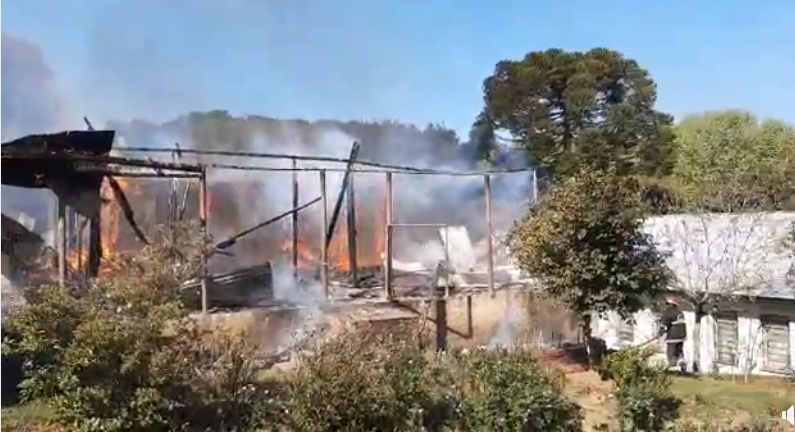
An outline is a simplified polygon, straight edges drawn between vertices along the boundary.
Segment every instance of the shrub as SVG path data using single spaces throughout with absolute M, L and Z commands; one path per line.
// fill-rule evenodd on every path
M 298 369 L 288 383 L 284 410 L 286 415 L 283 421 L 291 431 L 396 431 L 430 429 L 444 421 L 434 417 L 439 394 L 440 376 L 433 363 L 414 341 L 388 333 L 357 332 L 352 331 L 314 346 L 311 353 L 300 357 Z
M 3 349 L 26 359 L 27 376 L 23 384 L 26 397 L 47 396 L 53 399 L 57 421 L 69 430 L 92 431 L 250 430 L 261 422 L 261 414 L 267 412 L 268 393 L 259 390 L 254 365 L 254 349 L 241 334 L 210 332 L 190 317 L 182 301 L 181 282 L 195 275 L 198 268 L 198 249 L 183 250 L 177 255 L 172 245 L 147 247 L 135 254 L 120 257 L 115 264 L 113 277 L 102 278 L 88 290 L 83 292 L 52 286 L 28 293 L 28 305 L 7 321 L 13 337 L 5 341 Z
M 606 358 L 604 366 L 612 376 L 617 386 L 616 394 L 619 405 L 619 420 L 623 431 L 662 431 L 670 421 L 676 418 L 677 410 L 679 403 L 671 391 L 671 381 L 666 368 L 653 365 L 649 361 L 651 356 L 655 354 L 655 350 L 650 348 L 636 348 L 622 350 L 611 354 Z
M 543 368 L 531 353 L 520 351 L 479 349 L 471 352 L 461 351 L 453 354 L 454 366 L 454 399 L 458 401 L 456 425 L 461 429 L 475 431 L 551 431 L 582 431 L 582 420 L 580 408 L 563 395 L 563 377 Z

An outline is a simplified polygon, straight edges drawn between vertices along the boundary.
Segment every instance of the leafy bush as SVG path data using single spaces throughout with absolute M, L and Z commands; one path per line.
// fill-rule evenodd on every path
M 492 351 L 480 349 L 471 352 L 463 351 L 454 353 L 453 382 L 454 398 L 458 403 L 456 425 L 461 429 L 475 431 L 550 431 L 573 432 L 582 430 L 582 418 L 579 406 L 567 399 L 562 392 L 564 380 L 563 375 L 556 375 L 539 364 L 534 356 L 529 352 L 506 350 Z
M 677 410 L 679 403 L 671 391 L 671 381 L 666 368 L 650 364 L 650 357 L 655 354 L 654 348 L 636 348 L 618 351 L 609 355 L 604 362 L 604 367 L 612 375 L 617 387 L 616 395 L 619 405 L 619 419 L 622 429 L 627 432 L 643 431 L 647 432 L 664 430 L 667 423 L 676 418 Z
M 563 379 L 540 365 L 531 353 L 516 351 L 455 351 L 448 354 L 431 355 L 421 350 L 415 340 L 391 334 L 351 332 L 319 345 L 309 354 L 300 359 L 298 368 L 288 382 L 282 424 L 290 430 L 301 431 L 399 431 L 422 430 L 501 431 L 580 431 L 582 420 L 579 407 L 562 394 Z
M 391 431 L 420 430 L 424 427 L 431 428 L 444 421 L 434 417 L 441 381 L 439 372 L 417 343 L 390 333 L 358 332 L 351 331 L 333 339 L 316 345 L 311 353 L 301 357 L 296 372 L 288 382 L 284 421 L 292 431 Z
M 5 323 L 13 336 L 4 342 L 3 350 L 26 358 L 25 366 L 24 395 L 28 398 L 46 396 L 53 400 L 57 421 L 72 431 L 245 430 L 260 424 L 260 413 L 266 412 L 267 393 L 260 391 L 253 362 L 254 349 L 241 334 L 211 332 L 189 317 L 180 288 L 181 282 L 195 275 L 199 264 L 198 248 L 181 250 L 178 256 L 170 245 L 145 248 L 135 254 L 121 257 L 116 263 L 113 277 L 100 278 L 90 289 L 83 292 L 55 286 L 45 287 L 28 293 L 28 304 Z
M 578 318 L 585 340 L 591 340 L 590 318 L 593 313 L 617 312 L 625 317 L 646 306 L 648 300 L 664 291 L 670 276 L 664 256 L 657 250 L 653 241 L 641 228 L 649 210 L 642 200 L 640 185 L 636 180 L 618 175 L 614 172 L 582 170 L 550 189 L 540 202 L 534 204 L 509 232 L 508 241 L 512 254 L 521 270 L 536 277 L 544 287 L 546 294 L 560 302 Z

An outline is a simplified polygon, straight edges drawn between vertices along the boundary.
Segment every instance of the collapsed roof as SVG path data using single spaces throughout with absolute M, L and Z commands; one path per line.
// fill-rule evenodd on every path
M 97 213 L 101 204 L 100 191 L 104 174 L 98 169 L 87 170 L 81 169 L 82 165 L 91 164 L 100 169 L 105 164 L 100 159 L 110 153 L 115 135 L 114 131 L 102 130 L 100 131 L 70 131 L 48 134 L 30 135 L 2 144 L 2 184 L 23 188 L 50 189 L 68 206 L 73 208 L 83 216 L 91 217 Z

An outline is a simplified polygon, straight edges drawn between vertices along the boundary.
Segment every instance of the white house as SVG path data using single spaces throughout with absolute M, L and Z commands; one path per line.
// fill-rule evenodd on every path
M 708 304 L 696 338 L 695 312 L 683 304 L 688 330 L 688 338 L 685 344 L 685 355 L 688 365 L 692 365 L 697 348 L 701 372 L 773 374 L 791 375 L 795 369 L 795 257 L 784 248 L 784 240 L 795 222 L 795 212 L 747 214 L 668 215 L 649 219 L 644 226 L 661 251 L 668 253 L 668 264 L 675 277 L 672 288 L 706 300 Z M 623 322 L 614 312 L 605 318 L 594 318 L 593 326 L 594 336 L 603 338 L 611 349 L 643 344 L 659 333 L 658 314 L 650 309 L 637 313 L 633 323 Z

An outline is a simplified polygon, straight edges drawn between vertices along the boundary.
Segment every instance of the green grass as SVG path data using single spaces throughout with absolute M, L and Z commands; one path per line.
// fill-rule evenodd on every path
M 673 392 L 684 401 L 683 415 L 701 418 L 731 413 L 744 413 L 748 415 L 772 415 L 779 416 L 781 411 L 795 401 L 795 383 L 782 379 L 771 377 L 750 377 L 747 383 L 742 376 L 732 376 L 710 377 L 675 377 L 673 384 Z
M 54 418 L 54 414 L 51 408 L 46 402 L 40 401 L 35 401 L 9 407 L 2 407 L 2 430 L 9 431 L 18 431 L 35 430 L 36 425 L 42 425 L 48 423 Z

